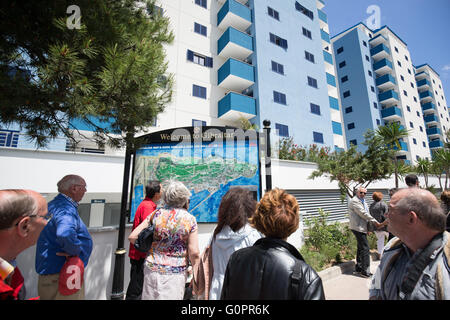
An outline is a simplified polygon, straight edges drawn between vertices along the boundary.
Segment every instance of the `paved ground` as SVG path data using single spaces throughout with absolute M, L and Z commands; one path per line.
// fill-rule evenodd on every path
M 344 271 L 346 273 L 339 274 L 340 272 L 328 278 L 323 278 L 323 283 L 325 294 L 326 300 L 368 300 L 369 296 L 368 290 L 370 282 L 370 278 L 364 278 L 356 274 L 354 274 L 350 271 L 354 269 L 354 264 L 352 264 L 349 271 L 348 269 Z M 370 270 L 374 274 L 379 264 L 379 260 L 375 261 L 371 260 Z

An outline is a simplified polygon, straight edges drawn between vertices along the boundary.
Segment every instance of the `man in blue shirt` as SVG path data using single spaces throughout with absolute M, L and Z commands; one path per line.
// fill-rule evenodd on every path
M 84 299 L 84 283 L 81 282 L 81 286 L 77 292 L 72 295 L 67 296 L 61 295 L 58 289 L 59 274 L 63 266 L 66 261 L 66 257 L 77 256 L 83 261 L 85 267 L 87 266 L 93 245 L 92 239 L 85 225 L 79 216 L 77 208 L 79 203 L 87 190 L 85 181 L 82 177 L 75 175 L 67 175 L 60 180 L 57 184 L 59 193 L 53 200 L 48 203 L 48 212 L 54 215 L 41 233 L 36 246 L 36 259 L 35 263 L 36 271 L 39 275 L 38 286 L 38 292 L 42 300 L 57 300 L 61 299 L 80 300 Z

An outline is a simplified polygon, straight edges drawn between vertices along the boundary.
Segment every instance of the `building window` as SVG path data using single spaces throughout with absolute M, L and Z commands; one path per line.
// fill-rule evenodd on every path
M 376 119 L 376 123 L 378 126 L 381 125 L 381 121 L 378 119 Z
M 195 0 L 195 4 L 196 4 L 202 7 L 207 8 L 207 0 Z
M 375 90 L 374 86 L 371 86 L 371 91 L 374 92 L 375 92 Z
M 199 86 L 194 84 L 193 87 L 193 96 L 201 98 L 206 99 L 206 88 L 201 86 Z
M 409 68 L 407 69 L 409 74 L 412 74 L 410 69 Z
M 307 51 L 305 51 L 305 58 L 309 61 L 313 63 L 315 62 L 314 55 Z
M 350 96 L 351 95 L 349 89 L 347 92 L 346 90 L 343 94 L 343 97 L 346 98 Z
M 284 67 L 283 65 L 278 63 L 274 61 L 271 61 L 272 67 L 272 71 L 276 72 L 280 74 L 284 75 Z
M 420 131 L 423 132 L 423 127 L 421 126 L 419 126 Z
M 378 109 L 378 106 L 376 102 L 373 103 L 375 109 Z
M 400 77 L 403 82 L 404 80 L 404 78 L 401 74 Z
M 410 112 L 411 111 L 410 106 L 405 106 L 407 107 L 407 111 Z
M 354 110 L 352 110 L 352 106 L 345 108 L 345 113 L 348 114 L 346 113 L 350 113 Z
M 364 41 L 362 41 L 364 46 L 367 47 L 367 45 L 366 41 L 362 40 Z
M 411 128 L 414 128 L 414 126 L 412 122 L 409 122 Z
M 408 58 L 405 54 L 405 60 L 408 61 L 410 60 Z
M 274 102 L 281 104 L 286 105 L 286 95 L 282 93 L 275 91 L 273 91 L 273 94 Z
M 370 62 L 370 60 L 369 56 L 365 55 L 366 60 L 369 62 Z
M 200 65 L 212 68 L 213 66 L 213 58 L 204 56 L 194 52 L 188 49 L 187 52 L 187 59 L 192 62 Z
M 206 121 L 199 120 L 195 119 L 192 119 L 192 126 L 195 127 L 201 126 L 205 126 L 207 125 Z
M 345 50 L 343 49 L 345 48 L 341 47 L 337 49 L 337 54 L 339 54 L 343 52 Z
M 339 68 L 343 68 L 346 64 L 345 60 L 344 62 L 343 60 L 340 64 L 339 62 Z
M 397 47 L 394 47 L 395 51 L 398 53 L 399 52 Z
M 426 147 L 426 144 L 423 140 L 423 147 L 427 148 Z
M 403 90 L 403 93 L 406 97 L 407 95 L 407 91 L 405 90 Z
M 271 42 L 285 49 L 287 49 L 288 45 L 286 40 L 271 33 L 270 34 L 270 42 Z
M 200 34 L 204 36 L 207 36 L 207 27 L 195 22 L 194 23 L 194 32 Z
M 4 130 L 0 129 L 0 147 L 10 147 L 17 148 L 19 136 L 19 131 L 11 130 Z
M 343 83 L 347 81 L 348 81 L 348 76 L 347 75 L 341 78 L 341 83 Z
M 413 98 L 415 102 L 417 102 L 417 98 L 414 96 Z
M 414 88 L 414 84 L 411 82 L 410 84 L 412 88 Z
M 268 15 L 279 21 L 279 12 L 269 7 L 268 8 Z
M 311 113 L 319 115 L 321 114 L 320 110 L 320 106 L 312 103 L 310 103 L 310 109 Z
M 349 123 L 347 126 L 348 130 L 354 129 L 355 128 L 355 124 L 353 123 Z
M 357 140 L 355 139 L 351 140 L 348 142 L 352 145 L 355 145 L 356 147 L 357 143 Z
M 308 82 L 308 85 L 315 88 L 318 88 L 317 84 L 317 80 L 313 78 L 308 76 L 307 78 Z
M 397 61 L 398 66 L 402 67 L 400 66 L 402 66 L 400 61 Z
M 312 39 L 312 35 L 311 31 L 303 27 L 302 26 L 302 31 L 303 35 L 310 39 Z
M 313 141 L 317 143 L 322 143 L 324 142 L 323 138 L 323 134 L 319 132 L 314 132 L 313 130 Z
M 417 116 L 420 117 L 420 115 L 419 111 L 416 111 Z
M 415 138 L 413 138 L 413 142 L 416 146 L 417 144 L 417 142 Z
M 275 127 L 277 131 L 279 136 L 285 137 L 289 137 L 288 125 L 282 125 L 284 124 L 275 123 Z
M 309 10 L 301 5 L 296 1 L 295 4 L 295 8 L 302 13 L 307 16 L 311 19 L 313 20 L 314 18 L 313 12 Z
M 369 69 L 368 71 L 368 75 L 371 77 L 372 77 L 372 73 Z

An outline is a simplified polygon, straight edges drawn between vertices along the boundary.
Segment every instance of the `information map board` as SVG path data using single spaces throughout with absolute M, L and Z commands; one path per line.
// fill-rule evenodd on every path
M 145 196 L 145 185 L 151 180 L 159 180 L 163 184 L 170 180 L 178 180 L 185 184 L 192 194 L 190 201 L 189 212 L 195 216 L 198 222 L 212 223 L 217 222 L 218 209 L 223 195 L 232 187 L 243 187 L 252 191 L 256 200 L 260 199 L 260 169 L 258 133 L 253 130 L 244 131 L 240 129 L 225 127 L 198 127 L 179 128 L 152 133 L 142 137 L 143 143 L 134 156 L 133 182 L 130 220 L 133 220 L 137 208 Z

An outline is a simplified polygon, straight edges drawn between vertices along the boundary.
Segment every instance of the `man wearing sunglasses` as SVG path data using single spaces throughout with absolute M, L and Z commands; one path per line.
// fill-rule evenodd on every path
M 32 190 L 10 189 L 8 190 L 0 190 L 0 300 L 9 299 L 15 300 L 24 298 L 25 293 L 24 286 L 24 280 L 19 270 L 15 265 L 15 259 L 22 251 L 35 244 L 42 230 L 43 230 L 51 216 L 47 214 L 47 201 L 38 193 Z
M 67 175 L 60 180 L 57 184 L 59 194 L 48 204 L 48 211 L 53 215 L 53 219 L 49 222 L 40 235 L 36 247 L 36 258 L 35 263 L 36 271 L 39 275 L 38 282 L 38 292 L 42 300 L 58 300 L 62 299 L 79 300 L 84 300 L 84 283 L 81 271 L 76 283 L 80 285 L 75 293 L 68 295 L 63 295 L 59 289 L 60 272 L 66 262 L 66 258 L 77 257 L 81 260 L 84 265 L 83 271 L 87 265 L 92 251 L 93 245 L 92 239 L 86 226 L 81 219 L 78 213 L 78 204 L 82 199 L 87 190 L 85 181 L 82 177 L 75 175 Z
M 361 187 L 357 189 L 356 194 L 349 202 L 349 226 L 356 238 L 357 242 L 356 264 L 355 271 L 365 277 L 369 277 L 373 275 L 370 272 L 370 249 L 367 237 L 368 228 L 367 227 L 368 222 L 372 222 L 377 229 L 382 225 L 374 219 L 369 213 L 368 207 L 364 199 L 367 192 L 366 188 Z

